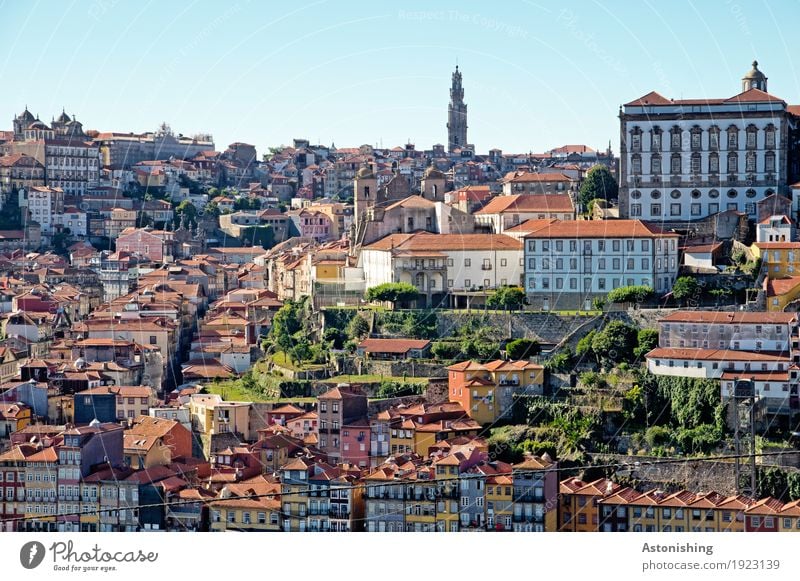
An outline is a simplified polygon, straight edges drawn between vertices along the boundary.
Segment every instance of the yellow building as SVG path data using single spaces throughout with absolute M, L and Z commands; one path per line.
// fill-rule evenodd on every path
M 439 494 L 436 505 L 436 528 L 437 532 L 457 531 L 459 519 L 459 479 L 461 458 L 453 454 L 434 460 L 433 467 Z
M 0 402 L 0 438 L 7 438 L 12 434 L 31 424 L 31 410 L 29 406 L 21 403 L 4 403 Z
M 209 503 L 210 519 L 210 528 L 211 532 L 222 531 L 281 531 L 280 517 L 281 503 L 279 496 L 282 486 L 278 483 L 272 483 L 262 477 L 258 477 L 253 479 L 239 483 L 226 485 L 220 492 L 219 497 Z
M 407 532 L 434 532 L 436 528 L 437 484 L 433 467 L 426 466 L 417 468 L 406 488 L 407 492 L 405 508 L 405 523 Z
M 390 431 L 390 452 L 392 455 L 412 452 L 415 448 L 414 439 L 415 426 L 413 421 L 409 420 L 402 420 L 393 424 Z
M 767 311 L 774 312 L 781 312 L 785 310 L 788 305 L 800 299 L 800 276 L 793 276 L 784 278 L 768 278 L 764 280 L 763 287 L 766 294 L 766 303 Z
M 515 395 L 543 395 L 544 373 L 543 366 L 525 361 L 513 361 L 497 360 L 483 364 L 472 361 L 465 361 L 448 367 L 448 392 L 450 401 L 460 403 L 469 416 L 481 424 L 490 424 L 511 412 Z
M 800 532 L 800 499 L 792 502 L 785 504 L 781 510 L 779 516 L 779 532 Z
M 218 394 L 192 394 L 190 401 L 190 414 L 193 430 L 207 436 L 223 433 L 240 433 L 245 440 L 251 440 L 249 421 L 249 410 L 252 404 L 248 402 L 225 401 Z
M 485 496 L 486 500 L 487 515 L 486 520 L 487 530 L 507 531 L 512 530 L 513 504 L 513 479 L 511 475 L 512 465 L 501 462 L 491 463 L 477 467 L 481 472 L 487 475 Z M 546 528 L 548 531 L 557 529 L 553 527 L 552 529 Z M 556 514 L 556 510 L 551 513 Z
M 758 242 L 752 245 L 751 250 L 756 258 L 761 258 L 763 267 L 769 278 L 782 278 L 794 276 L 800 274 L 800 242 Z

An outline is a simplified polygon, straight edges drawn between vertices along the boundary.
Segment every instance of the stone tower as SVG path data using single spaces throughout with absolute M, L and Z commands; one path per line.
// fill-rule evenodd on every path
M 354 217 L 356 223 L 363 222 L 368 209 L 375 206 L 378 201 L 378 194 L 377 179 L 368 163 L 360 168 L 355 177 L 354 182 Z
M 425 198 L 431 201 L 444 201 L 444 196 L 446 184 L 446 175 L 431 165 L 426 170 L 421 181 L 421 195 Z
M 455 149 L 467 146 L 467 105 L 463 102 L 464 92 L 462 85 L 462 76 L 457 65 L 456 69 L 452 75 L 452 83 L 450 91 L 450 103 L 448 109 L 448 151 L 452 153 Z
M 755 88 L 765 92 L 767 92 L 767 77 L 758 68 L 758 62 L 754 60 L 752 64 L 752 68 L 742 79 L 742 92 Z

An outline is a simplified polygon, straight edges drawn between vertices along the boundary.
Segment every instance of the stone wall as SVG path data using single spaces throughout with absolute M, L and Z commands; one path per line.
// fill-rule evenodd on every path
M 406 377 L 410 378 L 417 377 L 447 377 L 447 372 L 444 366 L 440 364 L 428 362 L 422 362 L 411 359 L 399 361 L 388 361 L 368 360 L 363 363 L 361 367 L 363 374 L 385 376 Z
M 558 343 L 563 337 L 593 318 L 593 315 L 585 315 L 563 316 L 551 313 L 534 313 L 528 312 L 504 314 L 496 313 L 484 313 L 477 312 L 445 312 L 437 314 L 438 330 L 440 338 L 450 336 L 461 326 L 467 323 L 469 319 L 479 318 L 487 326 L 495 328 L 504 336 L 508 338 L 529 338 L 536 339 L 542 343 L 553 344 Z

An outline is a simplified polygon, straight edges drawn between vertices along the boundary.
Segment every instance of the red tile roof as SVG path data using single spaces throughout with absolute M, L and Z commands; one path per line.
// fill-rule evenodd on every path
M 567 193 L 561 194 L 525 194 L 503 195 L 497 196 L 489 201 L 486 205 L 475 213 L 477 215 L 498 214 L 506 212 L 549 212 L 570 213 L 574 211 L 573 201 Z
M 699 323 L 722 324 L 789 324 L 798 320 L 798 313 L 773 312 L 709 311 L 676 311 L 660 319 L 660 323 Z
M 543 239 L 556 238 L 632 238 L 679 237 L 677 233 L 664 231 L 657 226 L 638 220 L 571 220 L 569 221 L 558 221 L 549 226 L 537 230 L 525 236 L 526 239 L 539 238 Z

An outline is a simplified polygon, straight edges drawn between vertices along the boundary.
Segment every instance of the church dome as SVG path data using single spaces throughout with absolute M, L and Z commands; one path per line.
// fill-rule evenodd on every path
M 56 121 L 63 124 L 71 122 L 72 120 L 65 112 L 62 108 L 62 114 L 58 117 Z
M 30 129 L 41 129 L 46 130 L 50 128 L 45 124 L 45 123 L 38 119 L 36 119 L 27 127 Z
M 742 78 L 749 80 L 755 79 L 756 80 L 762 80 L 767 79 L 763 72 L 758 69 L 758 62 L 754 60 L 752 64 L 752 69 Z
M 26 107 L 24 111 L 17 118 L 28 123 L 34 122 L 35 118 Z

